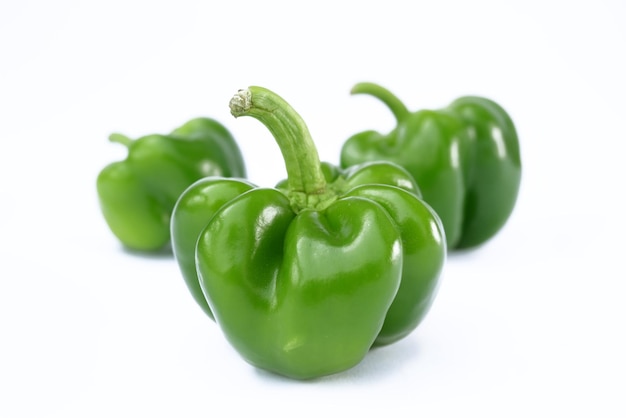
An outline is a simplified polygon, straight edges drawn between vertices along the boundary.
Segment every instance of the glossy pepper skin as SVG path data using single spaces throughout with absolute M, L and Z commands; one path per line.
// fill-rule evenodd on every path
M 244 359 L 257 367 L 297 379 L 308 379 L 344 371 L 359 363 L 373 345 L 388 344 L 409 334 L 425 316 L 435 296 L 446 253 L 444 232 L 440 220 L 431 208 L 419 198 L 419 191 L 412 177 L 406 170 L 392 163 L 367 163 L 343 171 L 331 165 L 320 163 L 317 151 L 303 120 L 288 103 L 270 90 L 254 86 L 236 93 L 229 105 L 234 116 L 251 116 L 263 123 L 275 137 L 285 161 L 287 179 L 275 188 L 260 188 L 240 179 L 204 178 L 187 189 L 177 202 L 172 219 L 173 249 L 184 275 L 197 300 L 205 297 L 207 314 L 212 315 L 228 340 Z M 193 260 L 198 274 L 194 275 Z
M 444 109 L 410 112 L 402 102 L 390 92 L 377 84 L 369 83 L 358 83 L 352 90 L 352 94 L 369 94 L 379 99 L 389 107 L 397 121 L 397 126 L 386 135 L 373 131 L 366 131 L 350 137 L 343 145 L 340 159 L 342 168 L 367 161 L 382 160 L 392 161 L 406 168 L 415 178 L 426 201 L 436 210 L 444 225 L 449 250 L 475 247 L 492 238 L 504 225 L 512 213 L 517 199 L 521 178 L 521 166 L 518 136 L 512 120 L 503 108 L 493 101 L 482 97 L 468 96 L 457 99 Z
M 245 168 L 241 152 L 230 132 L 221 123 L 209 118 L 195 118 L 166 135 L 153 134 L 132 140 L 121 134 L 112 134 L 109 140 L 125 145 L 128 149 L 126 160 L 110 163 L 99 173 L 96 184 L 102 213 L 113 234 L 129 249 L 140 251 L 159 251 L 170 243 L 170 219 L 173 208 L 180 194 L 191 184 L 202 177 L 218 175 L 228 177 L 245 177 Z

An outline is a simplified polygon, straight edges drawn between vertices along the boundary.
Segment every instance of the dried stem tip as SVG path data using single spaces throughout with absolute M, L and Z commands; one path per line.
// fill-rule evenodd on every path
M 231 98 L 229 105 L 232 115 L 236 117 L 241 116 L 249 110 L 252 104 L 252 95 L 249 89 L 241 89 Z

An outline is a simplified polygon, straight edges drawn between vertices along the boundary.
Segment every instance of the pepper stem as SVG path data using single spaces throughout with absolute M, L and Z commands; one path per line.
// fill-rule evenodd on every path
M 298 212 L 306 208 L 318 208 L 325 207 L 327 203 L 333 200 L 334 194 L 327 188 L 327 184 L 322 171 L 318 153 L 307 126 L 301 116 L 283 99 L 275 93 L 263 87 L 252 86 L 247 89 L 238 91 L 231 100 L 229 104 L 232 115 L 236 117 L 243 116 L 250 116 L 258 120 L 265 125 L 272 134 L 280 149 L 285 163 L 290 200 L 294 209 Z
M 369 94 L 381 100 L 391 111 L 396 119 L 397 122 L 399 122 L 409 115 L 409 111 L 401 100 L 387 89 L 377 84 L 368 82 L 363 82 L 355 84 L 349 93 L 354 94 Z
M 133 140 L 128 137 L 125 135 L 118 133 L 113 133 L 109 135 L 109 141 L 116 143 L 119 143 L 127 147 L 130 146 L 133 141 Z

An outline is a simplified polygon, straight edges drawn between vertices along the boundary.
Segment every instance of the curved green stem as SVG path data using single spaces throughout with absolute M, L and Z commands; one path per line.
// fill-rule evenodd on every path
M 265 125 L 272 134 L 278 144 L 284 160 L 288 178 L 288 185 L 292 204 L 297 211 L 307 208 L 317 208 L 332 199 L 332 192 L 328 190 L 326 181 L 323 174 L 318 153 L 307 126 L 301 116 L 283 99 L 275 93 L 262 87 L 252 86 L 247 89 L 238 91 L 229 104 L 231 112 L 235 117 L 248 116 L 255 118 Z
M 125 146 L 130 146 L 133 141 L 133 140 L 128 137 L 125 135 L 118 133 L 112 133 L 109 137 L 109 141 L 116 143 L 119 143 Z
M 374 83 L 365 82 L 355 84 L 349 93 L 354 94 L 369 94 L 381 100 L 391 111 L 395 117 L 397 122 L 399 122 L 409 115 L 409 111 L 401 100 L 387 89 Z

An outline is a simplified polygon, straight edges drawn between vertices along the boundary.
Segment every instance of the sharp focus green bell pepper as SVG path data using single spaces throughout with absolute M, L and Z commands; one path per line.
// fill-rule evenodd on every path
M 374 131 L 358 133 L 347 140 L 341 150 L 341 166 L 346 167 L 366 161 L 381 160 L 392 161 L 404 167 L 415 177 L 425 200 L 436 210 L 444 225 L 448 248 L 457 249 L 474 247 L 487 241 L 503 227 L 513 210 L 518 194 L 521 177 L 521 164 L 518 137 L 512 120 L 502 107 L 489 99 L 478 97 L 460 97 L 445 109 L 410 112 L 398 98 L 381 86 L 371 83 L 358 83 L 352 90 L 352 94 L 365 93 L 378 98 L 389 107 L 397 120 L 397 125 L 387 136 Z
M 110 140 L 127 146 L 128 154 L 125 160 L 111 163 L 100 172 L 97 178 L 97 190 L 103 215 L 113 234 L 128 248 L 141 251 L 155 251 L 163 248 L 170 242 L 170 216 L 176 201 L 182 192 L 195 181 L 206 176 L 245 177 L 244 162 L 238 146 L 229 131 L 217 121 L 207 118 L 196 118 L 176 129 L 168 135 L 150 135 L 132 140 L 121 134 L 111 134 Z
M 207 314 L 213 316 L 229 341 L 245 360 L 258 367 L 294 378 L 305 379 L 339 372 L 358 364 L 372 346 L 391 343 L 409 334 L 425 316 L 434 298 L 446 252 L 443 228 L 435 212 L 418 197 L 419 192 L 413 178 L 406 170 L 392 163 L 368 163 L 342 171 L 328 164 L 322 164 L 304 121 L 284 100 L 274 93 L 261 87 L 250 87 L 234 96 L 230 104 L 233 116 L 251 116 L 263 123 L 273 135 L 283 155 L 288 178 L 275 188 L 259 188 L 245 181 L 215 177 L 200 180 L 186 190 L 177 202 L 172 219 L 172 237 L 174 253 L 190 289 Z

